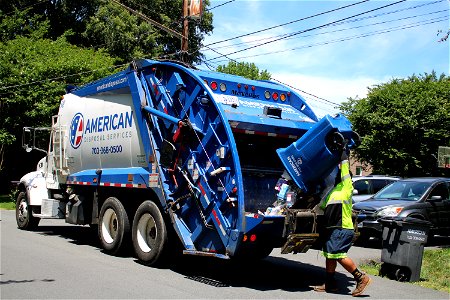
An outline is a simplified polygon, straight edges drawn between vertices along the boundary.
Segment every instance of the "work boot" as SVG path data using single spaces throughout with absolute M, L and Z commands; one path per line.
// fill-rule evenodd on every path
M 335 281 L 329 283 L 325 283 L 319 286 L 313 286 L 314 291 L 319 292 L 335 293 L 339 290 L 338 289 L 337 285 Z
M 358 296 L 362 294 L 367 287 L 371 282 L 371 278 L 366 274 L 364 274 L 357 282 L 356 288 L 355 289 L 352 293 L 352 296 Z

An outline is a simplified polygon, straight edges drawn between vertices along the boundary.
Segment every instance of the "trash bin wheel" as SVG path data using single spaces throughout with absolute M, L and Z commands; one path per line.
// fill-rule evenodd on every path
M 411 275 L 411 271 L 406 267 L 398 267 L 396 271 L 395 272 L 395 277 L 397 281 L 404 282 L 409 281 Z

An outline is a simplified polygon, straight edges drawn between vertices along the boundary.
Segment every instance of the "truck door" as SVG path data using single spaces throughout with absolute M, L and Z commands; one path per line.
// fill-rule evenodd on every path
M 427 213 L 431 221 L 435 226 L 439 228 L 438 232 L 441 234 L 448 233 L 450 230 L 450 215 L 449 182 L 442 182 L 433 188 L 426 200 L 427 204 Z

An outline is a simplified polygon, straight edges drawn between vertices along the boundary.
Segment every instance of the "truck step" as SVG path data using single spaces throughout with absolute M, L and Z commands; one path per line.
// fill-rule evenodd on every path
M 183 254 L 188 255 L 203 256 L 210 257 L 214 257 L 224 259 L 229 259 L 231 258 L 227 255 L 215 253 L 202 251 L 194 250 L 183 250 Z
M 292 252 L 297 253 L 304 253 L 308 251 L 314 243 L 318 240 L 320 234 L 316 233 L 302 233 L 300 234 L 293 234 L 289 235 L 286 242 L 281 249 L 281 253 L 283 254 L 287 254 Z

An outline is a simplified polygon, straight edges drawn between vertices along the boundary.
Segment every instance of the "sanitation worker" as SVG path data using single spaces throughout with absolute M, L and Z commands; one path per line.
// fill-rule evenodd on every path
M 339 165 L 340 170 L 337 174 L 334 187 L 322 203 L 319 204 L 324 213 L 325 221 L 325 235 L 322 251 L 326 259 L 326 279 L 324 284 L 319 286 L 315 286 L 314 290 L 318 292 L 338 292 L 338 286 L 335 277 L 335 271 L 338 263 L 344 267 L 347 271 L 353 275 L 357 283 L 356 287 L 352 293 L 352 296 L 360 296 L 371 282 L 370 277 L 359 270 L 351 258 L 346 255 L 351 246 L 354 235 L 354 228 L 352 220 L 352 199 L 353 187 L 349 167 L 348 155 L 345 149 L 342 151 L 341 161 Z

